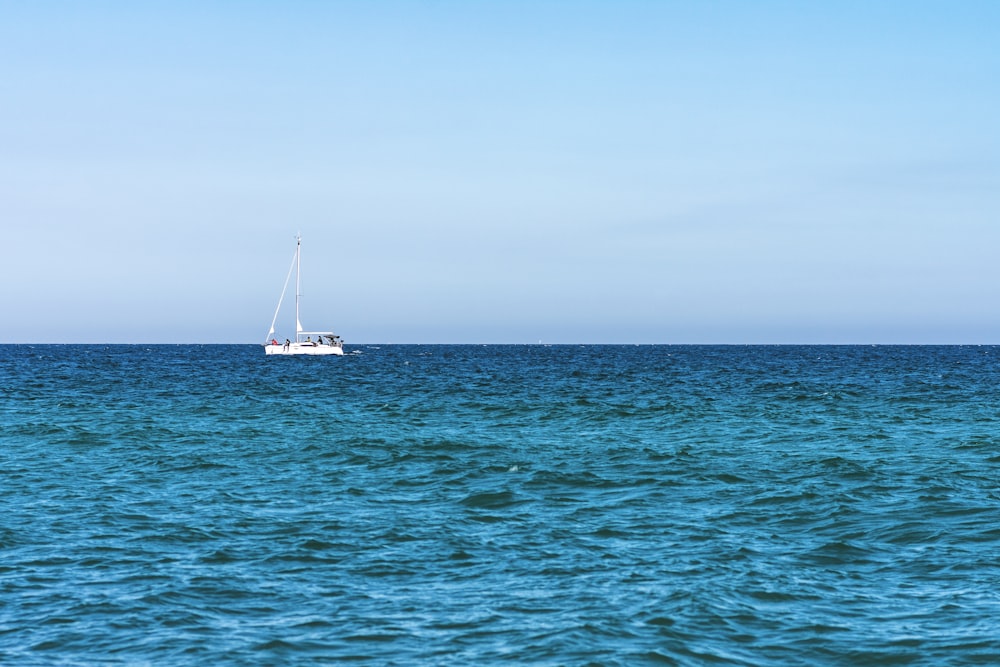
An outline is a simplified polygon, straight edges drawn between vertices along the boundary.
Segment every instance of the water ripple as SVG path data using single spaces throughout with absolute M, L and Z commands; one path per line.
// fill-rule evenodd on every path
M 1000 459 L 997 349 L 976 347 L 792 347 L 382 346 L 336 360 L 264 360 L 253 346 L 12 346 L 0 352 L 0 664 L 306 664 L 353 661 L 365 664 L 979 664 L 1000 662 L 1000 561 Z

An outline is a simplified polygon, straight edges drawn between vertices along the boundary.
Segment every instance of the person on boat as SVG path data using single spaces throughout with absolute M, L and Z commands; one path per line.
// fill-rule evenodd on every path
M 290 341 L 287 337 L 283 347 L 284 351 L 288 351 L 290 347 Z
M 272 339 L 271 344 L 277 346 L 275 345 L 279 345 L 278 341 L 276 339 Z
M 317 345 L 322 345 L 323 343 L 323 339 L 322 335 L 318 335 L 318 338 Z

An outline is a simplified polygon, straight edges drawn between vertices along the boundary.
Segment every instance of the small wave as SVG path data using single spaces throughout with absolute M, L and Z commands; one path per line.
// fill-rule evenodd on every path
M 468 507 L 494 509 L 509 507 L 517 504 L 521 501 L 511 492 L 504 491 L 500 492 L 479 493 L 468 496 L 461 501 L 461 504 Z

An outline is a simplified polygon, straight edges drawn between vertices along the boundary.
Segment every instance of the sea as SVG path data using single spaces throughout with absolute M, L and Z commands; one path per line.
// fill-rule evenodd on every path
M 0 665 L 1000 665 L 1000 346 L 348 345 L 344 358 L 267 358 L 259 345 L 7 345 L 0 348 Z

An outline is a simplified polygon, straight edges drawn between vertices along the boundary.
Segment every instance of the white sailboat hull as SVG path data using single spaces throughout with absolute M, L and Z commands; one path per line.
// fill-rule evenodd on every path
M 344 352 L 342 346 L 332 346 L 324 344 L 320 345 L 314 345 L 310 343 L 291 343 L 287 348 L 282 344 L 275 345 L 271 344 L 264 345 L 265 355 L 290 356 L 327 356 L 331 355 L 338 356 L 343 356 Z

